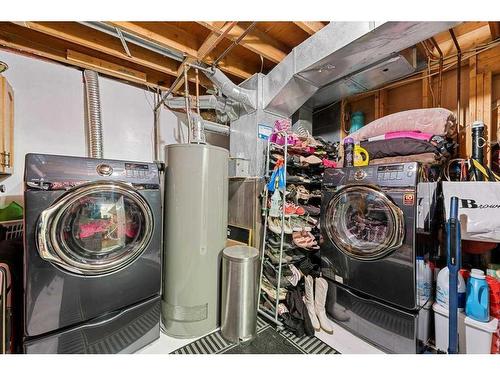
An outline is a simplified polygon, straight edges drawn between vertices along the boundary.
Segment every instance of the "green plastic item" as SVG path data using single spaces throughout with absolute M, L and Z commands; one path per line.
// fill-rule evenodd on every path
M 362 128 L 364 126 L 364 122 L 365 118 L 364 113 L 360 111 L 357 111 L 351 114 L 351 124 L 349 132 L 351 134 Z
M 0 221 L 5 221 L 18 220 L 23 218 L 23 207 L 16 202 L 14 201 L 7 206 L 1 209 L 0 210 Z

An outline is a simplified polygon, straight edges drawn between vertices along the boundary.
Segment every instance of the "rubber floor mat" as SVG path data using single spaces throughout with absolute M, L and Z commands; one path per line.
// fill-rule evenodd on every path
M 277 332 L 274 328 L 259 317 L 257 324 L 257 336 L 253 341 L 236 344 L 230 342 L 224 339 L 219 331 L 214 332 L 176 350 L 171 354 L 338 354 L 338 352 L 316 337 L 306 337 L 308 336 L 297 337 L 292 333 L 286 330 Z

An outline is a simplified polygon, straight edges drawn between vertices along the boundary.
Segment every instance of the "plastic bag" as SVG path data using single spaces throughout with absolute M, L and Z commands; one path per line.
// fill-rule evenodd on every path
M 449 214 L 451 196 L 455 196 L 459 198 L 459 206 L 458 215 L 461 225 L 461 233 L 462 239 L 489 242 L 500 242 L 500 184 L 493 182 L 456 182 L 442 181 L 443 192 L 446 218 Z

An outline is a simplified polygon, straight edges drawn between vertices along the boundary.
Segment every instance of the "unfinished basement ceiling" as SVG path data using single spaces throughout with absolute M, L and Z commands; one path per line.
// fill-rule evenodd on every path
M 131 21 L 107 22 L 0 22 L 0 48 L 55 61 L 71 66 L 94 69 L 107 76 L 123 80 L 136 85 L 167 90 L 183 70 L 183 63 L 198 60 L 211 64 L 230 47 L 230 51 L 219 62 L 220 69 L 237 85 L 259 71 L 266 74 L 281 61 L 298 45 L 329 23 L 325 21 L 262 22 L 212 21 L 188 22 L 135 22 Z M 462 49 L 466 50 L 491 41 L 500 37 L 500 22 L 465 22 L 453 28 Z M 448 31 L 435 35 L 434 40 L 445 57 L 457 53 Z M 201 73 L 198 79 L 203 91 L 212 87 L 211 82 Z M 432 41 L 428 40 L 425 45 L 437 57 L 438 53 Z M 195 72 L 189 71 L 189 79 L 194 91 Z M 179 92 L 184 89 L 181 81 L 174 90 Z M 423 46 L 417 45 L 421 53 L 425 52 Z M 120 33 L 124 39 L 119 39 Z

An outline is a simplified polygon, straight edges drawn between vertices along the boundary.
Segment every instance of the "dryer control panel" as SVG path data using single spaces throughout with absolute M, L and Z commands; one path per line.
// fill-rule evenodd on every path
M 27 154 L 25 161 L 25 181 L 28 187 L 46 190 L 56 190 L 67 189 L 88 182 L 103 181 L 118 181 L 153 189 L 159 189 L 159 173 L 157 165 L 154 163 L 113 160 L 39 154 Z
M 400 187 L 416 186 L 418 181 L 418 163 L 414 162 L 408 163 L 401 163 L 377 165 L 358 167 L 352 167 L 336 169 L 325 169 L 323 185 L 338 186 L 348 184 L 367 184 L 376 185 L 384 187 Z

